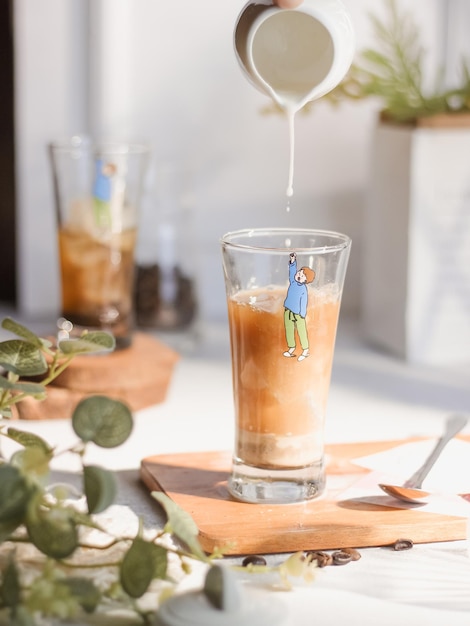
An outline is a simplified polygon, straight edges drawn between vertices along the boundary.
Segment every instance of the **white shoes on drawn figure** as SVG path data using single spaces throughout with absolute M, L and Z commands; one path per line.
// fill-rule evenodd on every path
M 289 348 L 289 350 L 284 352 L 283 356 L 290 358 L 291 357 L 295 357 L 295 348 Z M 302 361 L 309 356 L 309 350 L 305 349 L 297 359 L 299 362 Z
M 298 358 L 298 361 L 302 361 L 309 356 L 309 350 L 307 349 L 305 349 Z

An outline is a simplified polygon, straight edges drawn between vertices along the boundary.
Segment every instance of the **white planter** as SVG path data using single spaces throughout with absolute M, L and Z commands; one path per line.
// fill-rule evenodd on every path
M 366 338 L 411 362 L 432 365 L 446 365 L 470 362 L 470 116 L 453 115 L 431 118 L 416 127 L 378 122 L 373 144 L 372 175 L 366 211 L 363 274 L 362 327 Z

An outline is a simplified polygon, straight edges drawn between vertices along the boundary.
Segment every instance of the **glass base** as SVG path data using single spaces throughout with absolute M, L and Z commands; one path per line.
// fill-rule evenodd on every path
M 325 490 L 326 480 L 323 462 L 305 467 L 293 469 L 267 469 L 257 468 L 234 461 L 231 475 L 228 481 L 228 489 L 231 495 L 238 500 L 249 503 L 268 504 L 285 504 L 298 503 L 318 498 Z

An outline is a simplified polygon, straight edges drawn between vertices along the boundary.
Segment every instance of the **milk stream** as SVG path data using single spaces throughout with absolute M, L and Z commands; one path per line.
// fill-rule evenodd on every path
M 272 93 L 272 97 L 282 109 L 287 119 L 288 127 L 289 160 L 288 163 L 288 179 L 286 191 L 287 200 L 286 211 L 290 212 L 290 200 L 294 194 L 295 144 L 295 117 L 297 112 L 305 105 L 305 98 L 298 98 L 300 99 L 283 97 L 273 91 Z
M 315 98 L 315 89 L 330 72 L 333 61 L 333 48 L 330 34 L 322 24 L 314 18 L 295 11 L 279 11 L 260 25 L 253 43 L 252 54 L 253 62 L 271 97 L 283 111 L 287 118 L 289 138 L 289 157 L 288 182 L 286 191 L 288 212 L 291 209 L 289 200 L 294 195 L 295 115 L 309 101 Z
M 288 121 L 289 141 L 289 161 L 288 180 L 288 184 L 286 194 L 288 198 L 293 196 L 294 163 L 295 145 L 295 134 L 294 130 L 295 120 L 295 115 L 296 111 L 292 108 L 287 108 L 286 113 Z
M 295 144 L 295 115 L 297 111 L 296 106 L 286 106 L 284 110 L 286 114 L 288 122 L 289 144 L 289 158 L 288 179 L 288 183 L 286 193 L 287 199 L 286 208 L 286 212 L 289 213 L 291 209 L 290 201 L 294 192 L 293 184 L 294 178 L 294 166 Z

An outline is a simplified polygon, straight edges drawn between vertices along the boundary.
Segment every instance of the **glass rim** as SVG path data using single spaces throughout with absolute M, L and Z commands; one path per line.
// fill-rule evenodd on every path
M 86 151 L 97 152 L 103 154 L 141 154 L 150 153 L 150 146 L 143 142 L 126 140 L 112 139 L 93 140 L 92 138 L 86 135 L 75 135 L 50 141 L 48 145 L 51 151 L 60 152 Z
M 283 253 L 291 251 L 294 249 L 299 252 L 310 253 L 330 252 L 339 251 L 348 248 L 351 244 L 351 238 L 347 235 L 336 231 L 320 229 L 296 228 L 280 228 L 258 228 L 242 229 L 228 232 L 223 235 L 220 240 L 221 244 L 228 247 L 245 251 L 256 250 L 257 252 L 276 253 Z M 332 243 L 327 245 L 295 246 L 268 246 L 249 244 L 248 238 L 257 236 L 282 235 L 286 237 L 291 236 L 305 235 L 310 236 L 315 235 L 329 237 L 337 240 L 337 243 Z M 240 238 L 245 238 L 243 243 L 236 240 Z

